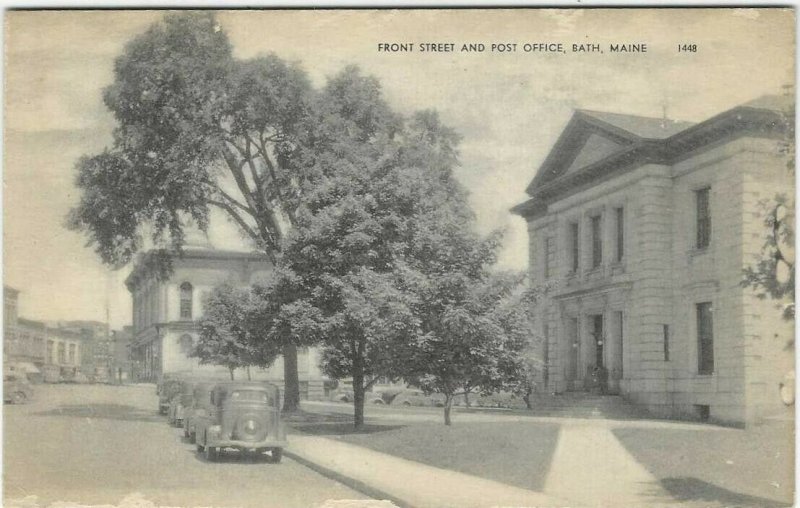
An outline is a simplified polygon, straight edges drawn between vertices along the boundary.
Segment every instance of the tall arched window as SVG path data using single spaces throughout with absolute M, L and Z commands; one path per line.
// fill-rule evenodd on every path
M 179 346 L 182 353 L 187 356 L 191 353 L 193 346 L 193 340 L 192 336 L 188 334 L 183 334 L 179 339 Z
M 192 310 L 193 288 L 189 282 L 183 282 L 180 287 L 180 319 L 192 319 Z

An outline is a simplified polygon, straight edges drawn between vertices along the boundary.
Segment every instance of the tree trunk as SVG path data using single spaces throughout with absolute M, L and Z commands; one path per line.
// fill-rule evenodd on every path
M 465 405 L 468 408 L 472 407 L 471 406 L 470 400 L 469 397 L 470 393 L 469 391 L 465 391 L 464 393 Z
M 354 408 L 354 425 L 355 429 L 361 429 L 364 424 L 364 404 L 365 394 L 363 369 L 359 361 L 354 363 L 353 380 Z
M 283 347 L 284 370 L 284 401 L 283 412 L 289 413 L 296 412 L 299 408 L 300 397 L 299 390 L 299 381 L 297 361 L 297 347 L 292 344 Z
M 250 367 L 249 364 L 246 368 L 247 377 L 248 381 L 250 381 L 252 380 Z
M 229 367 L 229 371 L 231 380 L 233 381 L 234 379 L 234 369 L 233 367 Z
M 446 426 L 451 426 L 451 411 L 453 399 L 453 394 L 445 394 L 444 417 L 444 422 Z
M 529 388 L 525 393 L 522 398 L 525 403 L 528 410 L 532 409 L 531 399 L 530 398 L 532 392 Z

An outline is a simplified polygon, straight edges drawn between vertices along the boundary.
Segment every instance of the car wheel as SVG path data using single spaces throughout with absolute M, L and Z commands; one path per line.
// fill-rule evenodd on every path
M 26 394 L 23 392 L 14 392 L 12 396 L 13 403 L 16 404 L 22 404 L 26 402 L 27 398 Z
M 206 460 L 211 462 L 216 461 L 219 455 L 218 449 L 219 448 L 210 446 L 206 446 L 205 451 L 205 456 Z
M 402 405 L 407 406 L 411 406 L 411 402 L 407 400 L 406 400 L 402 402 Z
M 198 443 L 196 444 L 197 452 L 200 453 L 204 452 L 205 448 L 202 444 Z
M 381 399 L 375 399 L 374 398 L 373 403 L 379 405 L 383 405 L 384 403 L 385 402 Z
M 282 458 L 282 448 L 273 448 L 271 451 L 270 462 L 273 463 L 280 463 Z

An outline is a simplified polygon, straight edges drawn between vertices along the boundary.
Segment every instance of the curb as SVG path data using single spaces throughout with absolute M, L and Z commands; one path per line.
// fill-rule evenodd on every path
M 366 483 L 319 464 L 284 448 L 283 454 L 299 463 L 328 478 L 342 484 L 371 498 L 378 500 L 387 500 L 393 503 L 399 508 L 417 508 L 408 502 L 374 487 Z

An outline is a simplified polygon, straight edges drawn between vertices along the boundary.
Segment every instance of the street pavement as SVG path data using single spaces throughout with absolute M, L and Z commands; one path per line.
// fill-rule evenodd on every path
M 266 507 L 382 506 L 374 502 L 348 502 L 344 500 L 364 500 L 365 496 L 321 475 L 286 457 L 281 464 L 271 464 L 261 460 L 231 455 L 218 463 L 207 463 L 184 438 L 181 430 L 168 426 L 165 417 L 156 414 L 157 399 L 153 385 L 121 386 L 79 385 L 37 385 L 34 400 L 26 405 L 5 405 L 3 409 L 4 505 L 21 504 L 45 506 L 57 501 L 82 503 L 86 505 L 117 504 L 124 499 L 153 503 L 158 506 Z

